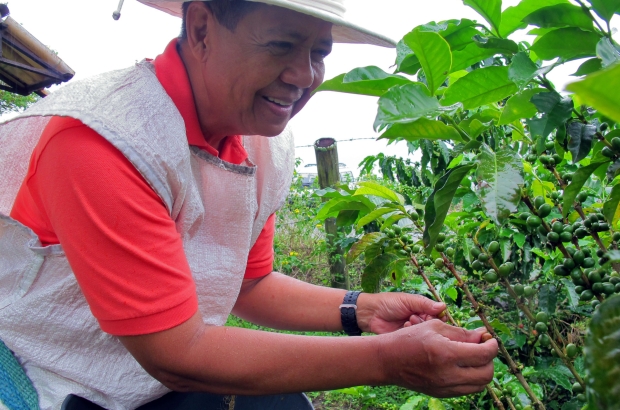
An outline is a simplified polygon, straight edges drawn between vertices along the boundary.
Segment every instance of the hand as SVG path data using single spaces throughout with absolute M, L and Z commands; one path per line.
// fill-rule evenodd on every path
M 389 333 L 405 327 L 425 322 L 426 321 L 440 318 L 441 314 L 446 308 L 445 303 L 437 303 L 423 296 L 401 293 L 390 293 L 370 294 L 362 293 L 359 297 L 357 303 L 358 307 L 356 314 L 359 328 L 366 332 L 372 332 L 378 334 Z M 444 321 L 447 320 L 444 314 L 440 319 Z
M 483 328 L 472 331 L 447 325 L 438 320 L 431 320 L 418 325 L 380 336 L 382 342 L 381 353 L 388 384 L 394 384 L 435 397 L 452 397 L 481 392 L 492 379 L 494 370 L 493 359 L 497 354 L 498 348 L 497 341 L 493 338 L 481 344 L 481 336 L 487 331 Z

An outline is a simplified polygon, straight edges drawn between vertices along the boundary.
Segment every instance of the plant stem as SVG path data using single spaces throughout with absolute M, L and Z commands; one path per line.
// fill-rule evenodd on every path
M 511 371 L 519 381 L 524 388 L 531 399 L 539 410 L 545 409 L 545 407 L 532 390 L 508 352 L 503 343 L 488 320 L 481 305 L 477 301 L 460 275 L 455 268 L 452 262 L 442 254 L 445 266 L 446 266 L 457 280 L 459 287 L 461 287 L 489 333 L 496 339 L 501 353 L 505 360 L 506 360 Z M 479 246 L 477 240 L 475 239 L 476 245 Z
M 502 403 L 493 390 L 490 384 L 486 386 L 486 390 L 488 391 L 491 396 L 495 405 L 496 406 L 501 410 L 505 410 L 505 408 Z
M 411 260 L 418 270 L 419 274 L 421 275 L 427 286 L 435 298 L 436 301 L 445 303 L 440 296 L 424 272 L 423 268 L 418 262 L 416 258 L 412 254 Z M 451 315 L 448 309 L 446 307 L 445 313 L 447 317 L 451 324 L 458 327 L 458 325 Z

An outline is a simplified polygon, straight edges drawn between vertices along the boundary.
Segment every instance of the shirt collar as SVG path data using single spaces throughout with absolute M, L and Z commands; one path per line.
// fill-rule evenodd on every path
M 184 120 L 188 143 L 198 147 L 228 162 L 240 164 L 246 160 L 248 156 L 243 146 L 241 136 L 236 135 L 227 137 L 222 143 L 220 153 L 205 141 L 200 125 L 188 75 L 177 48 L 179 39 L 173 39 L 167 46 L 163 53 L 153 61 L 157 78 L 166 92 L 172 100 Z

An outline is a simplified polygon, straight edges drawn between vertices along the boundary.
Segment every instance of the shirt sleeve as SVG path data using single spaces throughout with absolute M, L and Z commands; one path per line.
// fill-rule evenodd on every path
M 275 224 L 276 218 L 274 213 L 268 219 L 256 242 L 250 251 L 244 279 L 254 279 L 266 276 L 273 271 L 274 253 L 273 244 L 275 232 Z
M 197 310 L 197 299 L 195 285 L 185 255 L 181 238 L 162 201 L 130 162 L 105 139 L 88 127 L 83 125 L 62 131 L 49 139 L 38 158 L 33 158 L 35 170 L 26 182 L 38 207 L 46 213 L 62 247 L 93 314 L 104 331 L 117 336 L 148 334 L 172 328 L 189 319 Z

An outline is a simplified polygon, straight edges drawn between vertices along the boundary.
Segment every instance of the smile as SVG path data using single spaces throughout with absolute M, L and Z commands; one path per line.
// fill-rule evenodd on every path
M 295 103 L 293 102 L 289 102 L 266 96 L 264 96 L 265 99 L 270 102 L 278 105 L 284 107 L 289 107 L 293 105 Z

